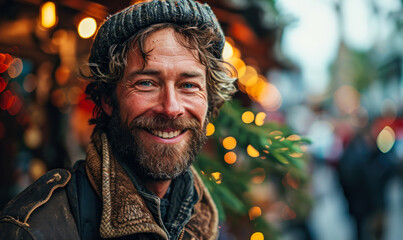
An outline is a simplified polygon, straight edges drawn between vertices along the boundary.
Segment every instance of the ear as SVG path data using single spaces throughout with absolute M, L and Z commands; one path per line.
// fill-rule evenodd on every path
M 110 99 L 105 99 L 105 97 L 102 97 L 102 101 L 101 99 L 102 104 L 102 108 L 105 113 L 109 116 L 113 115 L 112 114 L 113 108 L 110 103 Z

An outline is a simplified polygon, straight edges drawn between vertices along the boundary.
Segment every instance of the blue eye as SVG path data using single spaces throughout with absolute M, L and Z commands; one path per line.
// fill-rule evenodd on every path
M 195 85 L 190 83 L 187 83 L 183 84 L 183 87 L 186 88 L 191 88 L 195 87 Z
M 151 81 L 140 81 L 142 82 L 138 82 L 137 84 L 143 86 L 151 86 L 152 85 Z

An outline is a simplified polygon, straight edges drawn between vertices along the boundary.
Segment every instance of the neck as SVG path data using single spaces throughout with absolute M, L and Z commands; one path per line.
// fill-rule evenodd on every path
M 144 184 L 147 189 L 153 193 L 158 197 L 161 199 L 163 198 L 167 191 L 170 185 L 171 181 L 171 180 L 162 181 L 158 181 L 148 180 L 150 181 L 145 181 Z

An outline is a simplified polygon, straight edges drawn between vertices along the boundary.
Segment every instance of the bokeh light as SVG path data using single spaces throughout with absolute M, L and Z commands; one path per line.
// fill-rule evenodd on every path
M 249 156 L 254 157 L 258 157 L 260 155 L 258 151 L 251 145 L 248 145 L 247 148 L 247 152 Z
M 231 150 L 235 148 L 237 143 L 236 139 L 234 137 L 228 136 L 230 137 L 226 137 L 223 141 L 223 147 L 228 150 Z
M 63 65 L 62 65 L 58 67 L 55 72 L 55 76 L 56 82 L 60 85 L 65 85 L 68 81 L 70 76 L 70 72 L 71 72 L 69 68 Z
M 255 120 L 255 124 L 258 126 L 262 126 L 264 123 L 264 121 L 266 117 L 266 113 L 262 112 L 259 112 L 256 116 Z
M 222 174 L 219 172 L 215 172 L 211 173 L 211 175 L 217 184 L 221 184 L 222 180 Z
M 24 78 L 23 87 L 24 90 L 29 93 L 34 91 L 36 88 L 38 83 L 37 80 L 36 76 L 31 73 L 32 74 L 29 74 Z
M 226 60 L 232 57 L 234 53 L 232 45 L 230 43 L 226 41 L 224 47 L 222 55 L 224 60 Z
M 253 112 L 249 111 L 247 111 L 243 113 L 242 116 L 242 121 L 247 124 L 251 123 L 253 122 L 255 117 Z
M 23 69 L 23 64 L 21 59 L 19 58 L 15 58 L 10 65 L 8 69 L 8 73 L 10 77 L 10 78 L 14 78 L 18 77 L 21 73 Z
M 256 233 L 253 233 L 250 239 L 253 240 L 264 240 L 264 236 L 263 233 L 259 232 L 254 232 Z
M 253 206 L 255 207 L 250 208 L 248 212 L 250 220 L 253 220 L 261 216 L 262 212 L 261 208 L 257 206 Z
M 42 133 L 38 127 L 36 126 L 31 126 L 31 127 L 27 129 L 24 133 L 24 142 L 26 146 L 32 149 L 36 149 L 37 148 L 41 145 L 43 137 L 42 138 Z
M 4 91 L 7 86 L 7 82 L 4 78 L 0 77 L 0 93 Z
M 12 94 L 10 90 L 5 90 L 0 96 L 0 108 L 3 110 L 7 110 L 13 105 L 15 100 L 15 96 Z
M 206 128 L 206 136 L 210 136 L 214 134 L 215 130 L 215 127 L 212 123 L 208 123 L 207 127 Z
M 54 3 L 52 2 L 45 2 L 41 7 L 41 25 L 46 28 L 50 28 L 54 26 L 55 25 L 57 20 L 56 11 L 56 7 Z
M 237 157 L 236 153 L 235 153 L 231 151 L 231 152 L 226 153 L 224 156 L 224 161 L 228 164 L 233 164 L 237 161 Z
M 36 158 L 35 158 L 31 160 L 29 164 L 29 173 L 33 181 L 37 180 L 38 179 L 43 175 L 46 173 L 47 169 L 46 165 L 43 160 Z
M 0 53 L 0 73 L 2 73 L 6 71 L 11 63 L 13 59 L 11 55 L 7 54 Z
M 85 39 L 89 38 L 95 34 L 97 28 L 97 24 L 94 18 L 88 17 L 83 19 L 82 19 L 78 25 L 78 32 L 79 36 Z
M 391 127 L 387 126 L 378 134 L 376 141 L 378 147 L 381 152 L 386 153 L 390 151 L 394 145 L 396 140 L 396 136 L 394 131 Z

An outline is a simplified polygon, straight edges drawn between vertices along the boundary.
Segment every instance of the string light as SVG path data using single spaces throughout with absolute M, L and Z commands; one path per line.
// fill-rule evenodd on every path
M 78 33 L 80 37 L 85 39 L 89 38 L 95 34 L 97 28 L 97 24 L 94 18 L 88 17 L 81 20 L 78 26 Z
M 381 152 L 386 153 L 390 151 L 395 143 L 396 137 L 394 130 L 388 126 L 387 126 L 378 134 L 376 142 L 378 147 Z
M 251 111 L 247 111 L 243 113 L 242 116 L 242 121 L 247 124 L 251 123 L 253 122 L 255 117 L 253 113 Z
M 255 124 L 258 126 L 262 126 L 264 124 L 264 120 L 266 117 L 266 113 L 262 112 L 259 112 L 256 116 L 255 120 Z
M 226 137 L 223 141 L 223 147 L 228 150 L 231 150 L 235 148 L 237 143 L 236 139 L 234 137 L 228 136 L 230 137 Z
M 262 212 L 261 208 L 256 206 L 253 207 L 249 209 L 249 212 L 248 210 L 250 220 L 252 220 L 256 219 L 256 218 L 261 216 Z
M 45 2 L 41 7 L 41 25 L 46 28 L 51 28 L 55 25 L 57 20 L 56 13 L 56 8 L 54 3 L 52 2 Z
M 208 123 L 207 127 L 206 128 L 206 136 L 210 136 L 214 134 L 215 130 L 215 127 L 212 123 Z
M 264 235 L 260 232 L 254 232 L 256 233 L 252 234 L 251 239 L 252 240 L 264 240 Z
M 248 145 L 247 148 L 247 152 L 249 156 L 254 157 L 258 157 L 260 155 L 258 151 L 251 145 Z
M 235 163 L 237 159 L 237 155 L 233 152 L 232 151 L 227 153 L 224 156 L 224 161 L 228 164 L 233 164 Z

